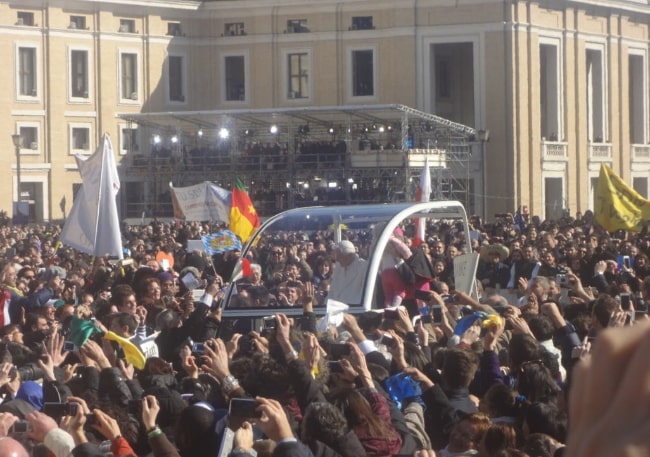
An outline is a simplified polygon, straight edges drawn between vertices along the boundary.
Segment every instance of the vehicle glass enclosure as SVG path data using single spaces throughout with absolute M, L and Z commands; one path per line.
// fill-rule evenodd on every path
M 376 290 L 381 289 L 380 275 L 384 251 L 393 231 L 399 226 L 411 240 L 415 235 L 415 219 L 426 218 L 429 226 L 436 222 L 442 222 L 452 225 L 452 229 L 463 238 L 465 249 L 469 246 L 469 231 L 465 209 L 461 203 L 454 201 L 366 205 L 327 207 L 307 207 L 289 210 L 267 220 L 242 249 L 241 257 L 235 271 L 248 271 L 242 264 L 241 258 L 261 266 L 261 281 L 266 282 L 266 286 L 250 285 L 256 281 L 251 275 L 234 280 L 226 291 L 223 307 L 223 317 L 261 316 L 281 312 L 291 315 L 300 315 L 303 311 L 301 303 L 291 303 L 285 296 L 300 294 L 305 284 L 295 280 L 286 264 L 288 258 L 307 257 L 313 265 L 315 259 L 321 257 L 336 267 L 332 250 L 333 244 L 346 239 L 352 242 L 360 258 L 365 259 L 365 272 L 357 300 L 346 303 L 353 314 L 375 308 L 384 308 Z M 325 313 L 328 293 L 321 281 L 314 289 L 314 313 L 321 315 Z M 309 250 L 323 250 L 316 254 Z M 318 273 L 318 267 L 314 267 L 314 273 Z M 292 292 L 292 287 L 300 290 Z

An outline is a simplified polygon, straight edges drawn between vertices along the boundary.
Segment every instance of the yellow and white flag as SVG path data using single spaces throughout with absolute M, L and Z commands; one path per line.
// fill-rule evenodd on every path
M 650 201 L 644 198 L 628 185 L 605 164 L 601 164 L 595 199 L 595 220 L 608 231 L 625 230 L 639 232 L 650 221 Z

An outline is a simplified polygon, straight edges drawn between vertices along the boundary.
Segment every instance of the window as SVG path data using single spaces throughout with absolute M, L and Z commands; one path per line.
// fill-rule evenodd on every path
M 352 52 L 352 95 L 356 97 L 361 96 L 374 96 L 374 54 L 373 50 L 356 50 Z
M 352 24 L 349 30 L 370 30 L 375 28 L 373 25 L 373 16 L 358 16 L 356 17 L 352 17 Z
M 224 60 L 225 66 L 225 101 L 243 101 L 246 99 L 245 82 L 245 60 L 244 56 L 226 56 Z
M 72 29 L 86 30 L 87 29 L 86 22 L 86 17 L 84 16 L 79 16 L 71 15 L 70 18 L 69 28 Z
M 124 126 L 120 126 L 120 154 L 124 155 L 128 153 L 139 152 L 138 135 L 138 129 Z
M 444 57 L 439 57 L 436 61 L 436 94 L 438 99 L 443 99 L 451 97 L 451 93 L 450 74 L 451 72 L 450 63 L 448 59 Z
M 169 90 L 169 100 L 176 102 L 184 102 L 185 100 L 183 85 L 184 87 L 183 74 L 183 56 L 168 56 L 168 68 Z
M 647 115 L 646 110 L 645 56 L 643 55 L 629 55 L 629 107 L 630 111 L 629 116 L 629 127 L 630 143 L 635 144 L 646 144 L 647 139 L 646 128 Z
M 70 127 L 70 142 L 71 154 L 80 153 L 85 154 L 90 153 L 90 126 L 86 124 L 71 124 Z
M 71 97 L 76 98 L 88 99 L 89 95 L 88 85 L 89 81 L 88 74 L 88 51 L 84 50 L 70 50 L 70 91 Z
M 307 19 L 291 19 L 287 21 L 287 28 L 286 33 L 304 33 L 311 32 L 307 26 Z
M 169 22 L 168 25 L 167 23 L 168 27 L 167 35 L 174 36 L 182 36 L 182 32 L 181 25 L 179 22 Z
M 562 138 L 560 119 L 560 86 L 561 82 L 560 78 L 559 69 L 558 46 L 553 44 L 540 44 L 540 111 L 541 133 L 542 137 L 549 141 L 557 141 Z
M 119 32 L 124 33 L 137 33 L 135 27 L 135 20 L 131 19 L 120 19 L 120 23 Z
M 306 53 L 293 53 L 288 55 L 288 71 L 289 77 L 288 98 L 293 99 L 309 98 L 309 55 Z
M 18 95 L 26 97 L 35 97 L 38 95 L 37 88 L 37 78 L 36 71 L 37 67 L 36 56 L 36 48 L 32 47 L 20 47 L 18 50 L 18 58 L 19 62 L 18 71 Z
M 22 154 L 38 154 L 40 149 L 39 140 L 39 125 L 36 123 L 19 123 L 17 126 L 17 130 L 21 137 L 20 150 Z
M 33 26 L 35 26 L 34 16 L 34 12 L 28 12 L 20 11 L 18 12 L 17 13 L 17 20 L 16 25 Z
M 120 94 L 122 100 L 132 100 L 136 101 L 139 99 L 138 90 L 138 56 L 134 53 L 122 53 L 120 56 L 120 79 L 121 87 Z
M 224 36 L 233 36 L 246 35 L 244 24 L 243 22 L 239 22 L 235 23 L 225 23 L 224 30 Z
M 648 178 L 646 177 L 633 177 L 633 189 L 643 197 L 646 198 L 648 197 Z
M 588 127 L 588 141 L 595 143 L 602 143 L 606 142 L 605 119 L 605 87 L 603 63 L 603 51 L 599 49 L 587 49 L 586 56 L 587 79 L 586 83 L 587 89 L 587 105 Z

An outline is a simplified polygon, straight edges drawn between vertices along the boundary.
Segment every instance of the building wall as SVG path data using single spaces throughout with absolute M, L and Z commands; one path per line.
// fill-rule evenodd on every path
M 110 133 L 119 161 L 125 157 L 119 129 L 126 126 L 117 113 L 391 103 L 399 103 L 434 113 L 438 111 L 480 130 L 490 129 L 490 139 L 484 145 L 487 161 L 484 168 L 472 170 L 477 200 L 488 203 L 482 212 L 488 216 L 527 204 L 534 214 L 555 215 L 563 209 L 580 212 L 592 208 L 590 188 L 602 162 L 609 163 L 628 182 L 650 178 L 650 149 L 648 145 L 648 7 L 633 1 L 611 1 L 595 7 L 591 2 L 464 0 L 395 2 L 387 0 L 322 1 L 315 4 L 293 1 L 200 2 L 190 1 L 85 2 L 78 0 L 40 1 L 0 2 L 0 59 L 11 71 L 0 72 L 0 83 L 5 89 L 0 98 L 0 145 L 8 152 L 0 157 L 5 179 L 0 180 L 0 207 L 9 209 L 16 196 L 16 161 L 10 136 L 18 128 L 38 128 L 34 146 L 21 150 L 22 182 L 40 185 L 37 219 L 58 219 L 64 215 L 58 203 L 64 196 L 70 209 L 74 185 L 80 184 L 71 139 L 73 129 L 89 129 L 88 154 L 92 151 L 104 132 Z M 557 139 L 544 136 L 540 119 L 541 82 L 540 45 L 557 47 Z M 588 138 L 590 119 L 588 110 L 587 51 L 602 54 L 603 138 Z M 450 83 L 463 85 L 444 103 L 436 99 L 438 69 L 432 51 L 446 43 L 466 51 L 452 64 L 459 77 Z M 641 109 L 644 142 L 632 144 L 629 135 L 631 118 L 629 55 L 642 57 Z M 351 55 L 354 50 L 374 51 L 374 95 L 353 97 Z M 291 53 L 307 53 L 309 89 L 304 99 L 289 97 L 287 55 Z M 245 100 L 226 100 L 224 58 L 235 55 L 245 56 Z M 35 96 L 18 95 L 18 47 L 35 47 L 37 76 Z M 88 51 L 88 97 L 73 97 L 70 90 L 71 52 Z M 121 53 L 137 54 L 138 79 L 133 98 L 121 96 Z M 182 100 L 170 101 L 168 56 L 182 57 Z M 289 20 L 305 20 L 309 33 L 289 33 Z M 353 27 L 353 17 L 372 16 L 372 28 Z M 34 26 L 18 24 L 18 12 L 34 13 Z M 70 28 L 71 16 L 85 17 L 85 28 Z M 168 34 L 170 23 L 181 23 L 178 36 Z M 244 26 L 231 35 L 226 25 L 243 22 Z M 124 20 L 132 20 L 132 31 L 120 30 Z M 144 152 L 151 138 L 139 138 L 140 147 Z

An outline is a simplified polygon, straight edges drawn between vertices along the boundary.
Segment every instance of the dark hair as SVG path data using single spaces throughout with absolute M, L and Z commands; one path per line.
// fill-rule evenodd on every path
M 555 450 L 555 444 L 552 440 L 554 439 L 545 433 L 532 433 L 526 438 L 524 443 L 521 447 L 521 450 L 534 457 L 553 457 Z
M 138 322 L 135 316 L 132 314 L 124 312 L 119 312 L 107 316 L 107 320 L 112 324 L 117 324 L 121 328 L 127 325 L 129 333 L 133 335 L 138 326 Z
M 517 399 L 517 392 L 515 391 L 505 384 L 496 383 L 492 385 L 486 392 L 481 399 L 481 410 L 487 414 L 492 418 L 507 416 L 512 417 L 516 417 L 518 414 Z
M 517 389 L 520 394 L 525 396 L 527 400 L 533 403 L 538 402 L 548 403 L 555 402 L 561 390 L 555 381 L 547 367 L 540 361 L 534 361 L 526 362 L 520 366 L 518 377 Z
M 553 325 L 550 319 L 546 315 L 540 314 L 535 316 L 528 320 L 528 324 L 533 334 L 538 341 L 546 341 L 552 339 L 555 330 Z
M 488 456 L 492 456 L 502 450 L 509 448 L 516 448 L 517 435 L 516 431 L 512 426 L 505 424 L 493 424 L 483 433 L 482 442 L 483 446 Z
M 592 310 L 593 315 L 599 323 L 603 328 L 607 327 L 612 314 L 619 306 L 619 305 L 615 298 L 609 295 L 605 294 L 600 294 L 594 303 Z
M 473 379 L 478 367 L 478 357 L 474 352 L 456 347 L 447 350 L 444 359 L 442 370 L 442 379 L 445 387 L 449 389 L 464 388 L 468 387 Z
M 125 299 L 130 296 L 135 294 L 134 290 L 132 289 L 130 285 L 126 284 L 120 284 L 111 289 L 111 297 L 110 301 L 111 305 L 115 305 L 119 308 L 122 304 Z
M 193 405 L 184 409 L 181 413 L 175 432 L 175 443 L 181 456 L 186 457 L 206 456 L 213 455 L 219 447 L 221 439 L 221 435 L 215 432 L 216 418 L 214 412 L 209 409 L 199 406 Z
M 567 429 L 567 418 L 566 413 L 562 411 L 555 405 L 542 403 L 535 403 L 530 405 L 525 409 L 524 416 L 524 420 L 528 427 L 530 433 L 544 433 L 561 442 L 565 442 Z
M 540 358 L 538 341 L 532 336 L 525 334 L 514 334 L 511 339 L 508 348 L 508 353 L 510 361 L 510 368 L 513 370 L 518 370 L 521 364 L 528 361 L 537 360 Z
M 350 427 L 353 428 L 361 426 L 367 428 L 368 434 L 372 437 L 378 437 L 388 439 L 395 437 L 397 434 L 392 425 L 382 420 L 380 416 L 375 415 L 371 406 L 368 401 L 360 392 L 355 389 L 341 389 L 335 395 L 332 402 L 341 409 Z
M 346 418 L 339 409 L 332 404 L 327 402 L 315 402 L 310 404 L 306 409 L 301 426 L 301 439 L 306 442 L 314 440 L 320 441 L 331 447 L 338 447 L 337 443 L 349 430 Z

